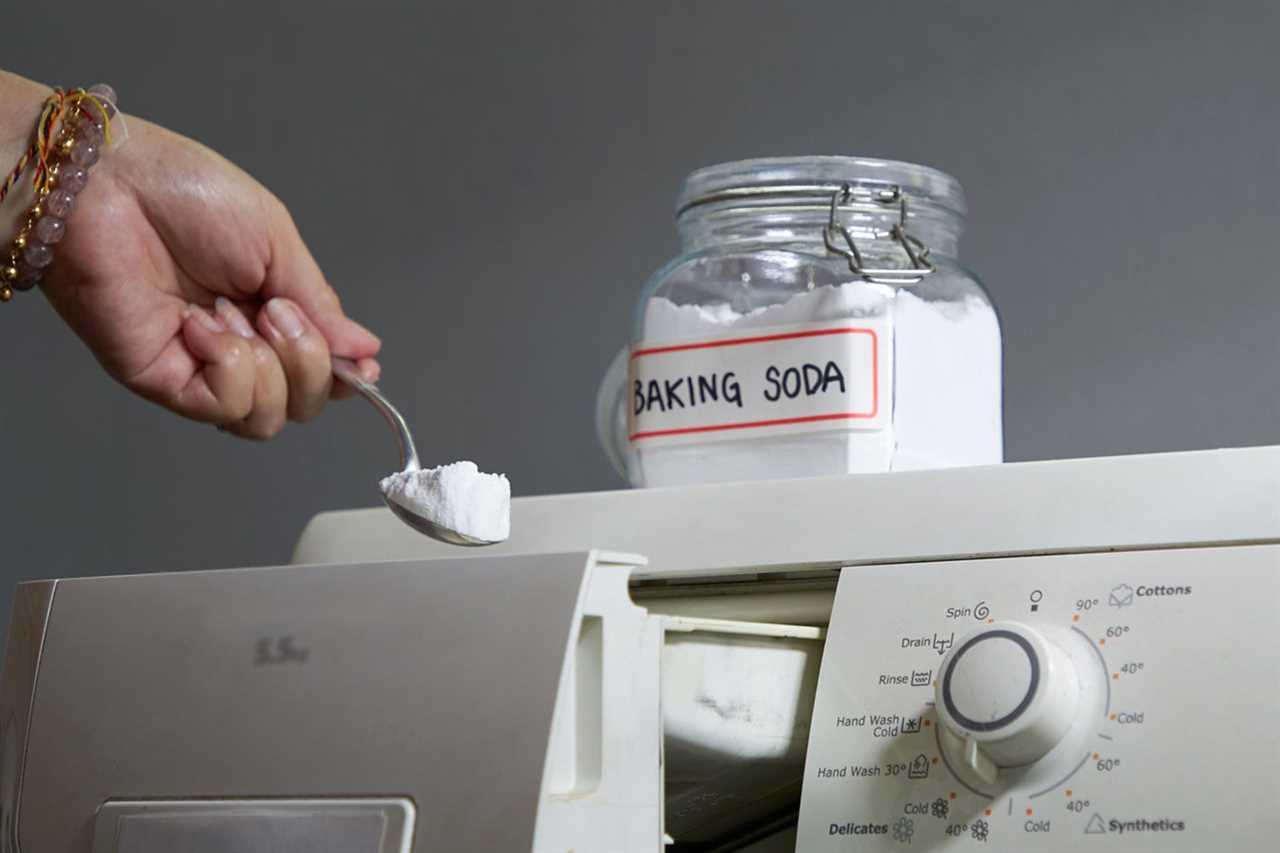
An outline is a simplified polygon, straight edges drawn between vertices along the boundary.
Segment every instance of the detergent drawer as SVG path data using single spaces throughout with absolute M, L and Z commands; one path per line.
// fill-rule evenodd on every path
M 411 848 L 416 810 L 408 799 L 312 799 L 300 800 L 130 801 L 105 802 L 97 815 L 92 853 L 226 853 L 278 853 L 295 850 L 310 853 L 407 853 Z
M 686 617 L 666 616 L 661 669 L 661 689 L 665 763 L 665 828 L 678 844 L 722 842 L 749 828 L 792 813 L 798 808 L 805 756 L 825 630 L 818 627 Z

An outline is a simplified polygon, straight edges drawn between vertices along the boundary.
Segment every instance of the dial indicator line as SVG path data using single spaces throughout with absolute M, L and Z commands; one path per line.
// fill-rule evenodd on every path
M 1103 668 L 1104 673 L 1108 671 L 1104 658 L 1099 648 L 1085 632 L 1072 625 L 1072 630 L 1084 638 L 1094 652 Z M 1111 685 L 1110 680 L 1104 680 L 1106 684 L 1106 696 L 1105 707 L 1103 713 L 1105 717 L 1109 713 L 1111 698 Z
M 1107 734 L 1103 733 L 1099 733 L 1099 737 L 1106 740 L 1111 741 L 1113 740 L 1113 737 Z
M 1086 753 L 1084 756 L 1067 775 L 1058 781 L 1040 791 L 1029 795 L 1029 799 L 1035 799 L 1056 789 L 1067 782 L 1090 758 L 1090 753 Z
M 944 766 L 960 785 L 970 792 L 987 799 L 993 799 L 995 795 L 991 793 L 982 791 L 971 786 L 955 771 L 947 757 L 946 751 L 943 747 L 942 740 L 941 741 L 943 725 L 934 726 L 935 738 L 941 759 Z

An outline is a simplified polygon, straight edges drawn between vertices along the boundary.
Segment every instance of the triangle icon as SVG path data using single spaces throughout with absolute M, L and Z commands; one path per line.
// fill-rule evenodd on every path
M 1098 813 L 1094 813 L 1088 822 L 1084 831 L 1087 834 L 1105 834 L 1107 830 L 1104 821 Z

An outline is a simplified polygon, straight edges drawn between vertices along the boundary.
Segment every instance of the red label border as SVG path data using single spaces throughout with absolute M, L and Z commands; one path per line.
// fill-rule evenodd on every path
M 848 334 L 865 334 L 871 338 L 872 354 L 872 406 L 870 412 L 843 412 L 797 417 L 678 428 L 630 433 L 628 441 L 659 437 L 830 421 L 875 419 L 879 413 L 879 357 L 878 334 L 874 329 L 857 327 L 836 328 L 756 336 L 698 343 L 653 347 L 632 351 L 630 361 L 643 357 L 675 352 L 745 345 L 796 339 Z

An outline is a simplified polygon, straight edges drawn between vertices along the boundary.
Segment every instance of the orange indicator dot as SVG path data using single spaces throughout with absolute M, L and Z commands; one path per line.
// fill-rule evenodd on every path
M 935 765 L 939 763 L 939 759 L 936 755 L 932 760 L 932 764 L 936 764 Z
M 949 799 L 954 800 L 957 796 L 956 792 L 953 791 L 949 793 Z
M 1072 796 L 1072 790 L 1070 789 L 1066 789 L 1065 794 L 1068 798 Z
M 988 808 L 984 809 L 984 813 L 987 817 L 992 815 L 992 809 Z
M 1120 676 L 1119 673 L 1114 673 L 1112 677 L 1113 677 L 1113 680 L 1118 680 Z
M 923 721 L 923 726 L 927 727 L 931 726 L 931 721 L 927 719 Z
M 988 624 L 993 624 L 995 620 L 993 619 L 995 618 L 990 618 L 987 620 Z
M 1026 815 L 1028 816 L 1032 816 L 1033 814 L 1033 809 L 1031 808 L 1027 808 L 1026 811 Z
M 1116 717 L 1116 715 L 1114 714 L 1112 714 L 1110 718 L 1114 720 Z
M 1076 614 L 1072 617 L 1073 622 L 1075 621 L 1079 621 L 1079 616 L 1080 615 Z
M 1099 639 L 1099 645 L 1105 645 L 1106 641 L 1105 638 L 1101 638 L 1103 639 Z
M 935 679 L 932 684 L 932 685 L 935 689 L 938 685 L 938 683 L 936 679 Z
M 1100 757 L 1099 753 L 1095 752 L 1091 755 L 1094 760 L 1098 760 Z

